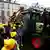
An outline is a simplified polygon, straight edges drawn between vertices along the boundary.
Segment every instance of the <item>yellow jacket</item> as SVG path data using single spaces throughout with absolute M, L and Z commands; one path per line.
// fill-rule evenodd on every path
M 16 44 L 16 41 L 15 40 L 11 38 L 12 39 L 4 39 L 4 47 L 0 50 L 10 50 L 14 48 Z
M 0 50 L 9 50 L 11 49 L 7 49 L 6 47 L 4 47 Z

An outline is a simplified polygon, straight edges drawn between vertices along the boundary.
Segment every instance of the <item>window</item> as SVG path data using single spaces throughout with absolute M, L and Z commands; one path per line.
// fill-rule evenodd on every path
M 1 14 L 2 18 L 4 15 L 4 11 L 2 9 Z
M 3 16 L 2 21 L 2 23 L 5 23 L 5 16 Z
M 7 16 L 10 16 L 10 11 L 8 11 L 7 14 Z
M 36 15 L 36 21 L 40 21 L 40 14 L 38 12 Z
M 37 22 L 39 19 L 39 15 L 37 15 L 36 18 Z
M 33 15 L 32 19 L 35 20 L 36 16 L 36 14 L 33 14 Z
M 0 2 L 0 8 L 3 9 L 4 7 L 4 3 Z
M 33 15 L 32 19 L 38 21 L 40 20 L 40 14 L 35 14 L 37 13 L 33 14 Z
M 2 3 L 2 10 L 4 7 L 4 3 Z

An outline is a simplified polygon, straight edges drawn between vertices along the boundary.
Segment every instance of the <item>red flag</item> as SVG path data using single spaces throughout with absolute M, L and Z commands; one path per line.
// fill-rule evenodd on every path
M 33 38 L 32 41 L 32 45 L 36 48 L 40 48 L 40 42 L 41 44 L 40 38 Z

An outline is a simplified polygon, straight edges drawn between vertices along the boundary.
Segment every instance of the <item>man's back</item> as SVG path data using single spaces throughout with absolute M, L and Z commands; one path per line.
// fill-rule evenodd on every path
M 2 46 L 3 48 L 4 40 L 0 34 L 0 50 L 1 50 Z

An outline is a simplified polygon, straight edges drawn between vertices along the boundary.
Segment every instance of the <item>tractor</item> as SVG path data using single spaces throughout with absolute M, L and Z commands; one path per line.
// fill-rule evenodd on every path
M 34 11 L 34 10 L 33 11 L 32 10 L 26 10 L 24 13 L 21 13 L 24 14 L 25 18 L 24 18 L 25 20 L 24 20 L 24 27 L 25 27 L 25 29 L 23 33 L 25 34 L 23 35 L 23 44 L 25 49 L 24 50 L 28 50 L 28 49 L 31 50 L 32 49 L 33 50 L 33 49 L 40 49 L 40 50 L 46 47 L 44 47 L 45 46 L 45 44 L 44 44 L 47 38 L 45 36 L 44 33 L 42 31 L 44 26 L 43 20 L 41 18 L 42 18 L 41 13 L 40 11 Z M 47 44 L 46 45 L 47 45 Z

